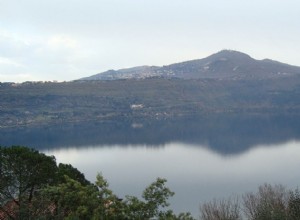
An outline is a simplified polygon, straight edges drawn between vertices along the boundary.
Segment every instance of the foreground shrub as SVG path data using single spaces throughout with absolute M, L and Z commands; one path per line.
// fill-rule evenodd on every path
M 225 199 L 217 201 L 216 199 L 211 202 L 205 203 L 200 207 L 201 215 L 201 219 L 204 220 L 237 220 L 241 219 L 240 208 L 239 202 L 237 197 L 233 198 L 230 198 L 226 200 Z
M 249 220 L 260 220 L 258 219 L 267 220 L 282 220 L 287 219 L 288 215 L 288 210 L 289 192 L 281 185 L 277 185 L 273 186 L 269 184 L 265 184 L 260 186 L 257 193 L 248 193 L 243 196 L 244 204 L 244 212 L 246 216 L 247 216 Z

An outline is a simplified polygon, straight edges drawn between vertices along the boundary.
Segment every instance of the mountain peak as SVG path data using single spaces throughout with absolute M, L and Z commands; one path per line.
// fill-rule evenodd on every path
M 111 70 L 88 77 L 79 80 L 105 80 L 128 79 L 137 79 L 153 77 L 177 78 L 190 79 L 235 79 L 233 80 L 242 79 L 263 79 L 276 78 L 295 74 L 300 75 L 300 67 L 292 66 L 275 61 L 265 60 L 258 60 L 254 59 L 247 54 L 233 50 L 222 50 L 205 58 L 178 63 L 160 67 L 156 66 L 142 66 L 117 70 Z
M 222 50 L 218 52 L 214 54 L 213 54 L 207 58 L 219 58 L 236 59 L 254 59 L 252 58 L 247 54 L 237 51 L 233 50 Z

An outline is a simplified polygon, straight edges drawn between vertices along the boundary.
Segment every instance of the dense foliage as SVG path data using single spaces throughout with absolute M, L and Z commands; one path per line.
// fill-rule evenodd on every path
M 192 219 L 189 213 L 182 213 L 177 216 L 170 210 L 165 210 L 168 205 L 168 199 L 175 194 L 166 185 L 166 179 L 159 178 L 145 189 L 142 195 L 142 199 L 132 196 L 128 196 L 122 199 L 117 197 L 109 188 L 109 184 L 100 173 L 98 174 L 95 184 L 89 182 L 80 171 L 68 164 L 60 164 L 57 166 L 54 156 L 48 156 L 33 149 L 18 146 L 14 146 L 9 148 L 0 147 L 0 219 L 125 219 L 149 219 L 153 218 L 162 219 Z
M 33 201 L 37 192 L 45 187 L 49 185 L 54 184 L 56 176 L 56 171 L 57 169 L 54 157 L 50 157 L 40 153 L 35 150 L 22 147 L 13 147 L 9 148 L 0 148 L 0 175 L 1 179 L 0 184 L 0 198 L 1 206 L 13 200 L 18 207 L 18 215 L 23 218 L 28 215 L 27 208 Z

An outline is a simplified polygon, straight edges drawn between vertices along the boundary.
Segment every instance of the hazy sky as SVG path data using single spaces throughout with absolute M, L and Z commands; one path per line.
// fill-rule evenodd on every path
M 95 74 L 110 69 L 117 69 L 141 65 L 164 65 L 187 60 L 202 58 L 224 49 L 232 49 L 247 53 L 254 58 L 259 59 L 268 58 L 300 66 L 300 0 L 177 0 L 32 0 L 0 0 L 0 81 L 11 81 L 20 82 L 30 80 L 52 80 L 67 81 Z

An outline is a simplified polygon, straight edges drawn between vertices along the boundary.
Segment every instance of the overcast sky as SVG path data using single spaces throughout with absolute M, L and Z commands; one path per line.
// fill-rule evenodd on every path
M 117 69 L 142 65 L 164 65 L 187 60 L 203 58 L 222 49 L 231 49 L 244 52 L 257 59 L 268 58 L 300 66 L 300 0 L 294 0 L 42 0 L 0 0 L 0 81 L 16 81 L 14 82 L 49 80 L 67 81 L 91 75 L 111 69 Z

